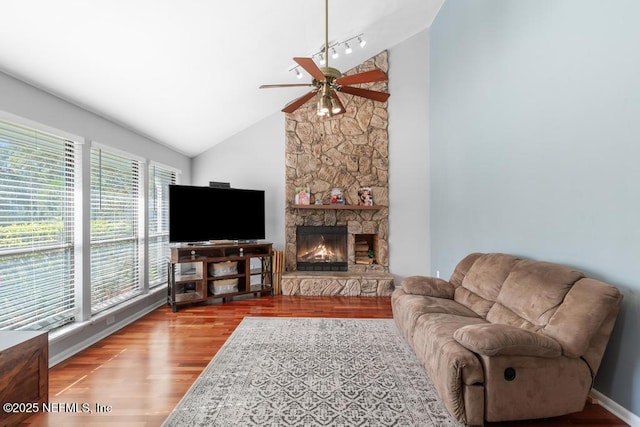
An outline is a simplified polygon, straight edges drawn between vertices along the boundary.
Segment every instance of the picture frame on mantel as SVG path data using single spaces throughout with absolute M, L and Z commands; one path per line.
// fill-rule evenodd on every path
M 310 190 L 309 186 L 305 186 L 301 187 L 296 187 L 294 199 L 294 204 L 297 205 L 310 205 Z
M 374 201 L 372 192 L 371 187 L 360 187 L 358 190 L 358 205 L 361 206 L 372 206 L 374 205 Z
M 330 203 L 333 205 L 345 205 L 346 203 L 343 192 L 341 188 L 333 188 L 331 191 L 330 199 Z

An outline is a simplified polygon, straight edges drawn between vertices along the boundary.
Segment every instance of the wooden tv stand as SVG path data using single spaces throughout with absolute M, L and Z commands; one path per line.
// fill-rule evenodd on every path
M 187 245 L 183 244 L 171 247 L 171 253 L 168 272 L 168 303 L 175 313 L 179 305 L 202 302 L 213 299 L 220 299 L 225 300 L 237 295 L 254 294 L 254 296 L 273 293 L 272 258 L 272 243 L 224 243 L 216 244 Z

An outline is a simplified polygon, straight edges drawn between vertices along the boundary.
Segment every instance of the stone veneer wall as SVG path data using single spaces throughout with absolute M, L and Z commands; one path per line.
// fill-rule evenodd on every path
M 348 226 L 349 272 L 388 272 L 388 170 L 388 121 L 387 104 L 341 93 L 340 98 L 348 111 L 333 118 L 319 118 L 316 114 L 316 104 L 312 101 L 286 117 L 286 187 L 287 203 L 285 215 L 286 261 L 286 271 L 296 271 L 296 225 L 344 225 Z M 312 205 L 318 199 L 329 205 L 330 189 L 337 187 L 343 190 L 347 204 L 357 205 L 357 192 L 359 187 L 371 187 L 375 205 L 379 210 L 321 210 L 292 208 L 295 189 L 306 185 L 310 187 Z M 354 244 L 355 234 L 376 234 L 376 264 L 355 264 Z M 378 68 L 388 73 L 388 55 L 385 51 L 344 74 L 354 74 Z M 358 86 L 378 91 L 388 91 L 387 82 L 376 82 Z

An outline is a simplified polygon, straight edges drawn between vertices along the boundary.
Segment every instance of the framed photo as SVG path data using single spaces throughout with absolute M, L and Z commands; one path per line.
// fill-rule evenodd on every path
M 297 205 L 310 205 L 310 190 L 309 186 L 306 186 L 302 187 L 298 187 L 296 188 L 296 192 L 294 198 L 294 204 Z
M 345 200 L 342 189 L 338 188 L 333 188 L 331 191 L 330 202 L 331 204 L 336 205 L 345 205 Z
M 358 205 L 363 206 L 373 206 L 373 197 L 372 192 L 370 187 L 360 187 L 358 191 Z

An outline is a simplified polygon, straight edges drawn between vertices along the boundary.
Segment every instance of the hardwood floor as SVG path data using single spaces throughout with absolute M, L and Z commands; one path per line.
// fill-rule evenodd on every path
M 22 426 L 160 426 L 164 420 L 242 319 L 246 316 L 364 318 L 392 318 L 390 297 L 318 297 L 267 296 L 259 298 L 237 299 L 223 303 L 219 301 L 206 305 L 184 306 L 176 314 L 166 305 L 49 370 L 49 393 L 51 405 L 58 412 L 40 413 L 29 418 Z M 491 427 L 520 426 L 623 426 L 627 425 L 598 405 L 588 403 L 583 412 L 558 418 L 517 423 L 487 423 Z M 92 413 L 80 413 L 86 408 Z

